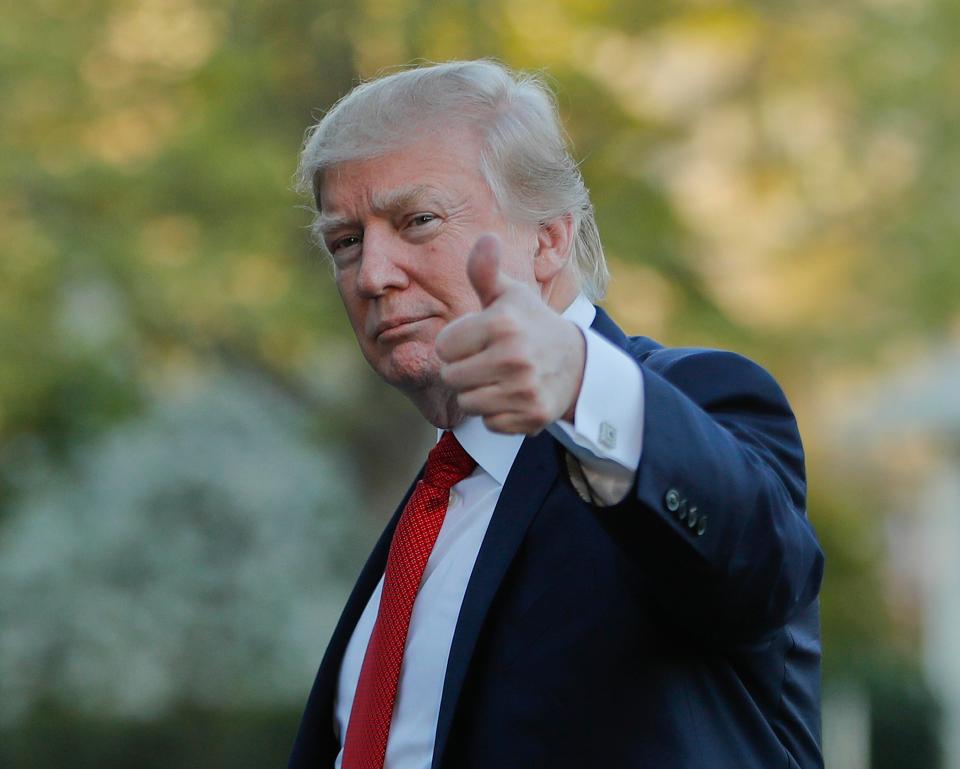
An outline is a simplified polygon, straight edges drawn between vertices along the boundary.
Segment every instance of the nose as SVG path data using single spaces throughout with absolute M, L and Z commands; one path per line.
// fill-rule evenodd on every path
M 404 245 L 403 240 L 391 233 L 392 228 L 377 226 L 369 226 L 364 230 L 360 265 L 357 277 L 357 288 L 360 294 L 366 298 L 375 298 L 384 294 L 391 288 L 400 289 L 405 288 L 409 281 L 407 274 L 402 266 L 402 256 Z

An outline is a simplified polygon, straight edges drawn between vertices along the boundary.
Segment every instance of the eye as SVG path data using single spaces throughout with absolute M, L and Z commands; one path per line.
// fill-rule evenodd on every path
M 349 235 L 335 240 L 328 246 L 331 255 L 335 255 L 338 251 L 355 246 L 361 242 L 360 236 L 355 235 Z
M 418 213 L 409 218 L 408 226 L 413 227 L 419 227 L 427 224 L 433 221 L 437 218 L 434 214 L 428 213 Z

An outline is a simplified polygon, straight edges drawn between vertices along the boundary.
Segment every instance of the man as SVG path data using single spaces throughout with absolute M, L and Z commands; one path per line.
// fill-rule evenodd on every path
M 794 419 L 779 387 L 762 369 L 736 354 L 664 347 L 644 337 L 627 338 L 594 302 L 602 296 L 607 275 L 587 191 L 566 147 L 551 97 L 539 83 L 488 61 L 451 63 L 403 71 L 360 86 L 338 103 L 310 133 L 301 158 L 301 179 L 317 205 L 316 230 L 332 258 L 337 286 L 364 357 L 385 381 L 404 392 L 442 436 L 366 564 L 331 640 L 309 699 L 290 762 L 292 768 L 628 767 L 733 769 L 822 766 L 819 748 L 819 636 L 816 598 L 822 573 L 822 554 L 806 517 L 803 454 Z

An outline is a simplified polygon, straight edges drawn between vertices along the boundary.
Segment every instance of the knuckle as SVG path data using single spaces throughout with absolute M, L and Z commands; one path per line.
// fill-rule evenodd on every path
M 531 386 L 525 383 L 520 383 L 515 389 L 514 396 L 522 402 L 530 406 L 534 405 L 536 401 L 536 392 Z
M 510 370 L 518 373 L 531 370 L 530 357 L 526 349 L 526 345 L 519 341 L 515 340 L 505 346 L 503 353 L 504 355 L 504 361 Z
M 462 383 L 463 373 L 463 366 L 456 363 L 450 363 L 441 367 L 440 372 L 441 380 L 448 386 L 456 388 Z
M 531 404 L 536 404 L 539 400 L 539 389 L 535 380 L 531 372 L 527 371 L 516 379 L 515 395 L 524 401 Z

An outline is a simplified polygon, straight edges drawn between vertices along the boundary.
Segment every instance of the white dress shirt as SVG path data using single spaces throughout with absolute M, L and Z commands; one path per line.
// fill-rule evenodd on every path
M 428 560 L 412 613 L 386 751 L 385 769 L 430 769 L 442 690 L 451 643 L 467 584 L 502 488 L 524 437 L 487 431 L 480 417 L 469 418 L 453 429 L 460 443 L 478 464 L 474 472 L 451 489 L 448 508 L 435 545 Z M 584 375 L 573 424 L 561 421 L 549 426 L 548 431 L 576 456 L 593 493 L 606 504 L 620 500 L 629 488 L 640 461 L 643 415 L 643 389 L 639 367 L 623 351 L 589 328 L 597 311 L 582 294 L 562 314 L 581 328 L 587 344 Z M 352 634 L 340 669 L 334 711 L 334 728 L 342 746 L 334 767 L 340 769 L 343 755 L 342 747 L 365 652 L 376 619 L 383 586 L 382 576 Z

